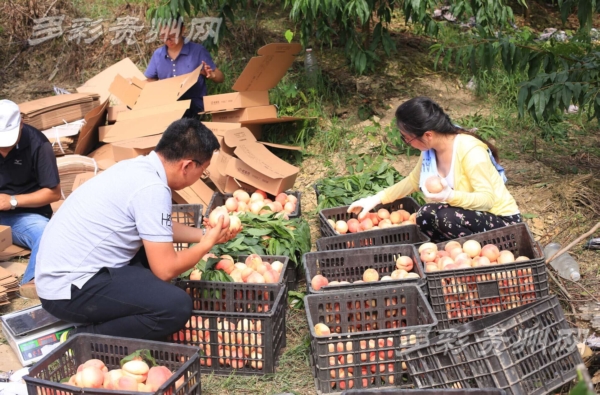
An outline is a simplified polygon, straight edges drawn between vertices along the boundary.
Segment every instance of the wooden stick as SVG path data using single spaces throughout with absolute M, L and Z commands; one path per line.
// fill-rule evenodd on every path
M 571 249 L 571 248 L 577 244 L 582 240 L 593 234 L 599 227 L 600 229 L 600 222 L 598 222 L 591 230 L 584 234 L 580 236 L 576 239 L 551 257 L 546 259 L 546 264 L 548 264 L 559 256 Z
M 549 276 L 560 289 L 563 293 L 569 300 L 573 299 L 569 292 L 566 289 L 559 280 L 559 279 L 556 278 L 551 271 L 547 271 L 547 272 Z M 575 312 L 574 308 L 571 303 L 571 306 L 574 312 Z

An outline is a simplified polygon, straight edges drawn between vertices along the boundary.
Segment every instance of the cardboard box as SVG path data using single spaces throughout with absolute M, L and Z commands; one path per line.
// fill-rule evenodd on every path
M 218 139 L 221 146 L 221 151 L 229 155 L 234 155 L 235 148 L 247 142 L 257 142 L 263 145 L 274 148 L 299 151 L 303 148 L 296 146 L 292 146 L 258 141 L 252 132 L 247 128 L 243 127 L 241 128 L 228 130 L 223 136 L 218 136 Z
M 111 144 L 113 151 L 113 157 L 116 162 L 134 158 L 141 155 L 146 155 L 154 149 L 162 137 L 162 134 L 156 135 L 132 139 Z
M 226 170 L 227 175 L 240 181 L 251 185 L 273 195 L 280 193 L 293 188 L 299 170 L 300 169 L 280 159 L 269 151 L 264 145 L 255 142 L 244 144 L 236 148 L 234 152 L 237 157 L 228 162 Z
M 103 141 L 109 131 L 113 126 L 114 125 L 108 125 L 106 126 L 100 126 L 98 130 L 99 130 L 99 141 Z
M 268 106 L 252 107 L 232 111 L 212 112 L 212 122 L 240 122 L 259 121 L 277 118 L 277 109 L 273 104 Z
M 116 163 L 114 156 L 113 148 L 111 144 L 105 144 L 94 151 L 88 155 L 90 157 L 94 159 L 99 169 L 104 170 L 108 169 L 108 168 Z
M 208 206 L 213 195 L 214 191 L 206 185 L 203 181 L 199 179 L 192 185 L 182 190 L 177 191 L 173 191 L 172 196 L 173 200 L 178 204 L 202 204 L 204 209 Z
M 139 110 L 135 109 L 131 111 L 118 113 L 117 121 L 104 135 L 101 141 L 108 143 L 114 143 L 136 138 L 162 134 L 172 122 L 182 118 L 190 103 L 190 99 L 183 101 L 179 101 L 157 107 Z
M 116 122 L 118 113 L 122 112 L 129 111 L 129 108 L 125 105 L 118 105 L 116 106 L 108 107 L 107 120 L 108 123 L 111 124 Z
M 115 78 L 116 75 L 120 75 L 125 78 L 136 78 L 140 80 L 145 80 L 146 78 L 142 72 L 138 68 L 129 58 L 125 58 L 109 67 L 87 81 L 81 86 L 77 88 L 77 91 L 81 93 L 96 93 L 100 95 L 100 101 L 105 101 L 110 97 L 109 87 Z
M 108 104 L 108 99 L 103 104 L 86 113 L 84 119 L 86 122 L 81 128 L 74 153 L 78 155 L 86 155 L 92 151 L 99 141 L 99 126 L 105 124 Z
M 205 111 L 213 111 L 230 110 L 258 106 L 264 106 L 269 104 L 268 91 L 276 86 L 297 57 L 295 56 L 302 51 L 302 46 L 297 43 L 274 43 L 261 47 L 258 51 L 258 55 L 250 60 L 232 88 L 236 92 L 218 95 L 204 96 L 204 105 Z
M 12 245 L 12 232 L 10 227 L 6 226 L 0 225 L 0 251 L 3 251 Z
M 108 90 L 126 104 L 133 110 L 154 107 L 172 103 L 180 99 L 198 80 L 202 66 L 199 67 L 190 73 L 175 77 L 147 83 L 143 81 L 133 79 L 132 83 L 118 74 L 113 81 Z
M 234 123 L 212 122 L 201 122 L 217 136 L 224 136 L 228 130 L 237 129 L 244 127 L 250 130 L 257 140 L 260 138 L 262 133 L 262 125 L 259 124 L 245 125 L 241 123 Z

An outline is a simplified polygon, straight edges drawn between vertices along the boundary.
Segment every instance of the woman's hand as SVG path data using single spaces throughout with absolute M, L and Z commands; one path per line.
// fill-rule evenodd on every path
M 375 195 L 360 199 L 357 201 L 352 203 L 346 212 L 360 215 L 361 214 L 365 214 L 371 211 L 375 207 L 380 204 L 381 204 L 381 200 L 379 196 Z
M 449 186 L 447 182 L 444 178 L 440 178 L 440 181 L 444 189 L 438 193 L 430 193 L 424 184 L 422 188 L 424 196 L 429 200 L 436 202 L 446 202 L 451 199 L 453 193 L 453 189 Z

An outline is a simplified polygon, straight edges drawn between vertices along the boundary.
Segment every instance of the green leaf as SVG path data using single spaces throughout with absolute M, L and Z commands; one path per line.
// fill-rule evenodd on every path
M 285 33 L 284 35 L 286 39 L 290 44 L 293 39 L 294 33 L 290 30 L 288 29 Z
M 150 367 L 157 366 L 156 360 L 152 356 L 150 350 L 146 349 L 141 349 L 136 351 L 121 359 L 120 363 L 121 369 L 124 364 L 130 361 L 135 360 L 140 360 L 146 362 Z

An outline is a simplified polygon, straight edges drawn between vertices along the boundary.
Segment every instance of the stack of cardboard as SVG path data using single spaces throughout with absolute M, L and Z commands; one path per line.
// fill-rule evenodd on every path
M 80 175 L 89 173 L 96 174 L 98 170 L 98 167 L 94 159 L 89 157 L 78 155 L 69 155 L 57 158 L 57 163 L 61 185 L 63 199 L 67 198 L 75 188 L 77 177 Z
M 89 112 L 100 104 L 99 100 L 100 96 L 96 94 L 78 93 L 72 94 L 47 97 L 19 104 L 24 123 L 28 124 L 40 130 L 44 130 L 70 122 L 82 119 Z
M 274 144 L 261 143 L 257 141 L 261 134 L 262 125 L 271 123 L 292 122 L 300 119 L 292 117 L 278 117 L 276 107 L 269 102 L 269 90 L 276 86 L 295 60 L 297 55 L 302 49 L 300 44 L 275 44 L 266 45 L 258 50 L 259 55 L 250 60 L 232 88 L 236 92 L 224 94 L 204 96 L 205 112 L 212 114 L 212 122 L 204 123 L 219 139 L 222 150 L 213 158 L 209 171 L 211 180 L 219 191 L 225 193 L 240 189 L 252 191 L 258 188 L 275 195 L 293 187 L 299 169 L 280 159 L 265 147 L 299 150 L 301 148 Z
M 10 299 L 14 299 L 17 295 L 18 289 L 18 283 L 17 279 L 11 272 L 4 268 L 0 266 L 0 306 L 5 305 L 10 303 Z
M 83 119 L 53 127 L 42 132 L 49 140 L 53 147 L 54 152 L 57 157 L 74 153 L 77 145 L 79 132 L 85 123 Z

